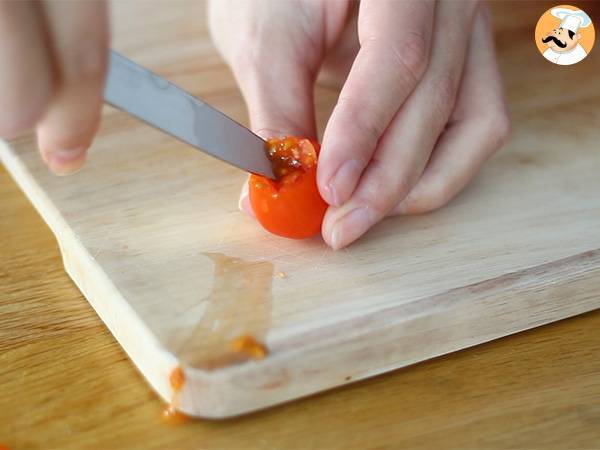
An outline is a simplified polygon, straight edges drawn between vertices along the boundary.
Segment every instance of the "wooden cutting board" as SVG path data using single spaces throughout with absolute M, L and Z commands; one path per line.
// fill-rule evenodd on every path
M 585 81 L 568 85 L 572 103 L 564 103 L 565 68 L 552 66 L 526 48 L 500 47 L 515 131 L 509 145 L 495 156 L 469 188 L 447 207 L 429 215 L 388 219 L 350 248 L 333 253 L 320 239 L 298 242 L 269 235 L 237 210 L 237 197 L 244 175 L 115 110 L 106 108 L 102 127 L 85 169 L 65 179 L 51 175 L 39 160 L 34 139 L 29 135 L 0 147 L 1 160 L 57 236 L 68 273 L 156 391 L 168 402 L 175 396 L 168 378 L 178 366 L 186 379 L 175 399 L 181 411 L 201 417 L 227 417 L 280 403 L 600 307 L 600 100 L 597 80 L 591 76 L 600 72 L 599 57 L 567 69 Z M 205 99 L 238 120 L 244 120 L 244 106 L 232 78 L 209 43 L 201 7 L 194 2 L 176 3 L 172 8 L 154 8 L 145 3 L 120 2 L 113 8 L 115 48 Z M 336 96 L 332 90 L 318 88 L 319 117 L 324 118 Z M 500 20 L 500 33 L 511 34 L 510 20 Z M 520 71 L 524 60 L 531 66 L 527 73 Z M 260 359 L 262 347 L 269 353 Z

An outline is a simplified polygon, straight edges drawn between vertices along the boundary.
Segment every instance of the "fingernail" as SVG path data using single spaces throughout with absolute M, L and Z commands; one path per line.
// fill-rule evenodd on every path
M 238 202 L 238 208 L 243 211 L 243 202 L 248 199 L 249 194 L 248 181 L 245 181 L 242 186 L 239 199 Z
M 75 149 L 73 150 L 56 150 L 46 154 L 46 161 L 53 172 L 58 175 L 66 175 L 75 173 L 82 167 L 85 161 L 85 149 Z
M 255 216 L 251 206 L 249 196 L 245 196 L 240 198 L 239 203 L 239 209 L 250 216 L 253 217 Z
M 359 161 L 352 159 L 342 164 L 328 184 L 328 189 L 330 194 L 330 198 L 326 199 L 330 205 L 339 207 L 349 199 L 355 188 L 358 180 L 362 172 L 362 166 Z
M 354 209 L 339 219 L 333 226 L 331 238 L 331 245 L 334 250 L 337 250 L 348 245 L 366 232 L 375 222 L 372 211 L 366 207 L 359 207 Z
M 255 217 L 254 213 L 252 209 L 249 197 L 248 180 L 242 186 L 242 188 L 238 202 L 238 208 L 243 212 L 247 214 L 252 217 Z
M 337 250 L 341 248 L 340 243 L 341 243 L 340 238 L 340 234 L 338 228 L 334 226 L 331 237 L 331 246 L 333 250 Z

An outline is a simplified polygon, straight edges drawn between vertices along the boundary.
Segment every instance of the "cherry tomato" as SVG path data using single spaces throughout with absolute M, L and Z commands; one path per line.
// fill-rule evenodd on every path
M 290 238 L 301 239 L 310 237 L 320 232 L 322 222 L 327 206 L 326 202 L 320 196 L 316 181 L 317 160 L 319 148 L 319 144 L 308 139 L 293 137 L 285 137 L 280 139 L 268 139 L 266 146 L 267 154 L 273 164 L 274 172 L 277 178 L 273 180 L 257 175 L 252 175 L 249 180 L 249 195 L 252 208 L 260 224 L 271 233 Z

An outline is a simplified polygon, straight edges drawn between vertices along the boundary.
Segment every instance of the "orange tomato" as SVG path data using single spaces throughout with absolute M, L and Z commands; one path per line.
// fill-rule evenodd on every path
M 273 164 L 274 172 L 277 178 L 273 180 L 257 175 L 252 175 L 249 180 L 249 191 L 250 203 L 257 219 L 262 226 L 271 233 L 290 238 L 299 239 L 308 238 L 320 232 L 322 222 L 327 206 L 326 202 L 320 196 L 316 181 L 317 160 L 319 148 L 319 144 L 308 139 L 293 137 L 286 137 L 279 139 L 268 139 L 266 147 L 267 153 Z

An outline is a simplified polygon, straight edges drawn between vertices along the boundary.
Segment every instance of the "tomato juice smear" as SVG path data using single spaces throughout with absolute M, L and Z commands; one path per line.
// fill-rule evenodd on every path
M 173 396 L 171 401 L 163 410 L 161 414 L 162 421 L 170 425 L 175 425 L 187 422 L 188 416 L 177 410 L 180 402 L 179 395 L 186 381 L 185 373 L 181 367 L 178 366 L 171 371 L 169 378 L 169 382 L 173 392 Z M 231 350 L 237 353 L 242 353 L 253 359 L 263 359 L 268 355 L 268 351 L 265 345 L 258 341 L 252 335 L 242 335 L 231 341 Z M 0 450 L 4 450 L 1 445 Z
M 169 376 L 169 382 L 173 391 L 173 397 L 171 401 L 163 410 L 161 416 L 162 421 L 170 425 L 180 424 L 187 421 L 187 416 L 176 409 L 179 405 L 179 394 L 185 383 L 185 375 L 183 370 L 179 365 L 176 368 L 172 370 Z
M 231 341 L 231 346 L 232 350 L 238 353 L 243 353 L 250 357 L 254 359 L 261 359 L 265 358 L 268 354 L 268 350 L 266 346 L 262 343 L 256 340 L 253 336 L 249 335 L 243 335 Z

